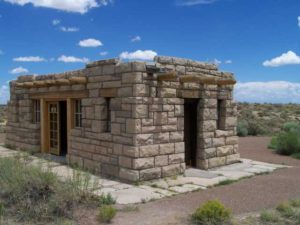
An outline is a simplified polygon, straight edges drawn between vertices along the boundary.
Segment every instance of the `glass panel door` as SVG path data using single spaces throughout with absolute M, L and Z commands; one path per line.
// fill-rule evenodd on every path
M 49 140 L 50 148 L 50 152 L 51 154 L 60 155 L 60 145 L 59 122 L 59 106 L 58 102 L 52 102 L 54 103 L 49 103 L 49 132 L 50 136 Z

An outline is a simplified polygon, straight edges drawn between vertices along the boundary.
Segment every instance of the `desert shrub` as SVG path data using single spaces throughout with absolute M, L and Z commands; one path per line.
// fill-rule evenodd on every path
M 265 129 L 262 124 L 258 123 L 257 121 L 251 120 L 252 121 L 248 121 L 248 135 L 256 136 L 265 134 L 266 133 Z
M 237 135 L 241 137 L 244 137 L 248 135 L 248 133 L 247 122 L 245 121 L 239 121 L 237 125 Z
M 267 211 L 262 211 L 260 215 L 260 220 L 264 222 L 274 223 L 279 221 L 280 219 L 280 218 L 275 212 Z
M 296 154 L 295 156 L 297 157 L 297 155 L 300 151 L 300 124 L 292 122 L 294 123 L 288 122 L 290 123 L 285 123 L 282 128 L 282 131 L 272 138 L 271 142 L 269 145 L 270 148 L 274 149 L 276 153 L 284 155 L 291 155 Z
M 105 205 L 112 205 L 116 203 L 116 201 L 109 192 L 108 194 L 101 194 L 100 199 L 99 197 L 99 202 L 100 206 Z
M 300 199 L 292 199 L 294 200 L 290 200 L 289 202 L 292 207 L 299 208 L 300 206 Z
M 1 221 L 3 217 L 5 212 L 5 208 L 4 203 L 0 201 L 0 223 L 1 225 Z
M 298 153 L 293 153 L 291 156 L 296 159 L 300 160 L 300 152 Z
M 15 216 L 19 219 L 28 220 L 52 220 L 56 217 L 71 217 L 72 211 L 78 204 L 86 200 L 87 196 L 82 194 L 82 186 L 75 182 L 72 179 L 61 182 L 56 175 L 49 171 L 43 170 L 36 166 L 29 166 L 24 160 L 15 158 L 8 158 L 4 159 L 0 159 L 0 195 L 4 202 L 6 203 L 7 207 L 11 207 L 14 211 Z
M 192 219 L 195 224 L 200 225 L 220 225 L 231 224 L 231 212 L 229 209 L 225 208 L 225 206 L 217 200 L 211 200 L 213 201 L 209 201 L 203 205 L 204 206 L 198 208 L 192 215 Z
M 111 221 L 114 217 L 116 214 L 116 209 L 109 205 L 103 205 L 99 207 L 98 212 L 98 220 L 101 222 L 107 223 L 111 222 Z
M 293 208 L 291 207 L 289 203 L 285 202 L 286 203 L 282 203 L 277 206 L 276 209 L 282 216 L 287 218 L 295 216 L 295 212 Z

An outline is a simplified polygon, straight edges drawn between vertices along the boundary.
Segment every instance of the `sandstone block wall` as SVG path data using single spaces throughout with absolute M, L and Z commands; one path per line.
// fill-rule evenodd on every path
M 147 180 L 175 175 L 183 173 L 186 167 L 185 160 L 184 125 L 184 99 L 199 99 L 197 114 L 197 168 L 206 169 L 235 162 L 239 159 L 236 132 L 236 106 L 232 99 L 233 84 L 220 85 L 216 83 L 186 82 L 181 82 L 181 77 L 196 76 L 223 79 L 234 79 L 232 74 L 218 71 L 215 65 L 183 59 L 168 57 L 156 57 L 155 63 L 136 62 L 122 63 L 115 59 L 94 62 L 87 65 L 85 69 L 61 74 L 42 76 L 22 76 L 16 81 L 11 82 L 11 97 L 8 107 L 9 114 L 6 143 L 21 148 L 40 151 L 40 124 L 32 124 L 32 100 L 29 93 L 47 93 L 71 91 L 75 92 L 84 90 L 88 93 L 86 97 L 82 99 L 82 128 L 72 128 L 69 138 L 68 153 L 67 157 L 70 163 L 75 163 L 94 172 L 121 178 L 128 181 Z M 69 79 L 71 77 L 87 77 L 87 84 L 61 85 L 57 86 L 20 88 L 17 83 L 45 80 Z M 222 130 L 217 129 L 217 113 L 218 100 L 222 100 L 222 110 L 221 118 L 223 125 Z M 160 74 L 172 73 L 177 76 L 170 79 L 160 79 Z M 110 110 L 108 115 L 108 100 Z M 110 124 L 107 122 L 110 114 Z

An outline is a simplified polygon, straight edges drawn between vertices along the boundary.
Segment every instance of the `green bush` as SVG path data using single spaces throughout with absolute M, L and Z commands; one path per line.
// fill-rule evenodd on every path
M 273 137 L 270 144 L 269 145 L 270 148 L 274 149 L 276 153 L 284 155 L 291 155 L 296 154 L 295 157 L 297 157 L 298 153 L 300 153 L 300 123 L 290 122 L 284 124 L 280 133 Z
M 245 121 L 240 121 L 239 123 L 238 121 L 237 128 L 237 135 L 241 137 L 244 137 L 248 135 L 248 133 L 247 122 Z
M 254 120 L 250 120 L 249 122 L 248 120 L 248 135 L 256 136 L 265 134 L 266 133 L 265 129 L 261 124 Z
M 213 201 L 209 201 L 203 205 L 204 206 L 198 208 L 192 215 L 192 219 L 195 224 L 200 225 L 222 225 L 231 224 L 231 212 L 229 209 L 225 208 L 225 206 L 217 200 L 211 200 Z
M 105 205 L 112 205 L 116 203 L 116 200 L 114 199 L 110 193 L 106 194 L 101 194 L 101 195 L 99 199 L 99 204 L 100 206 Z
M 116 214 L 116 209 L 109 205 L 103 205 L 99 207 L 98 212 L 98 220 L 101 222 L 107 223 L 111 222 L 111 221 L 114 217 Z
M 49 171 L 40 169 L 38 166 L 30 166 L 24 159 L 10 158 L 3 159 L 0 159 L 0 196 L 6 204 L 6 207 L 9 207 L 15 211 L 14 216 L 24 220 L 52 220 L 56 217 L 65 217 L 67 218 L 72 216 L 72 210 L 85 200 L 87 200 L 87 194 L 83 194 L 82 186 L 80 185 L 72 179 L 61 182 L 56 175 Z
M 289 218 L 295 216 L 295 212 L 293 208 L 291 207 L 289 203 L 283 203 L 279 204 L 276 208 L 276 210 L 284 217 Z
M 1 225 L 1 220 L 3 217 L 5 212 L 5 208 L 4 203 L 3 204 L 0 200 L 0 223 Z
M 275 212 L 266 211 L 262 211 L 264 212 L 261 212 L 260 216 L 260 220 L 264 222 L 268 222 L 273 223 L 277 222 L 281 219 L 280 218 Z

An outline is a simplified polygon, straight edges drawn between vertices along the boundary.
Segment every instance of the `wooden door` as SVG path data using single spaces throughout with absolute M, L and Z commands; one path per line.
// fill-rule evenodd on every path
M 60 122 L 59 113 L 59 102 L 50 102 L 49 105 L 48 109 L 49 115 L 49 145 L 50 153 L 56 155 L 60 155 L 60 127 L 59 120 Z

